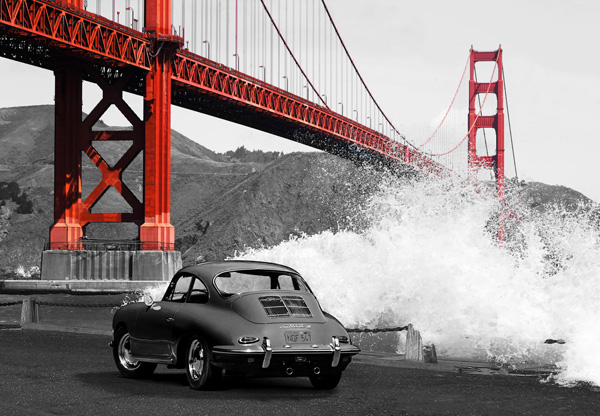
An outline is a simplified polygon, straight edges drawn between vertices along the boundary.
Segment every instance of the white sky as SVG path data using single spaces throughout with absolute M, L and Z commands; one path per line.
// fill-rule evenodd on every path
M 597 49 L 600 38 L 600 0 L 505 0 L 501 2 L 484 0 L 422 1 L 388 0 L 326 0 L 349 51 L 375 97 L 395 125 L 410 137 L 411 130 L 430 125 L 449 105 L 459 80 L 471 45 L 477 50 L 496 50 L 502 44 L 508 99 L 519 175 L 521 179 L 569 186 L 600 202 L 600 186 L 596 178 L 597 156 L 600 152 L 600 127 L 594 124 L 600 117 L 600 54 Z M 210 149 L 222 152 L 243 145 L 250 149 L 290 151 L 310 149 L 283 139 L 196 113 L 173 108 L 172 127 Z M 53 104 L 53 73 L 0 58 L 0 107 Z M 84 111 L 90 111 L 93 105 L 92 93 L 88 92 L 84 101 Z M 514 176 L 513 164 L 509 161 L 506 176 Z

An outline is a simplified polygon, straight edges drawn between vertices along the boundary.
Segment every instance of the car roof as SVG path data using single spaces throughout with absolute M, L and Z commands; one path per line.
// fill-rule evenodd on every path
M 242 260 L 226 260 L 228 261 L 210 262 L 202 263 L 186 267 L 180 270 L 183 272 L 189 272 L 205 278 L 211 278 L 220 273 L 226 272 L 230 272 L 238 270 L 266 270 L 278 272 L 300 274 L 292 268 L 286 266 L 274 263 L 256 261 Z

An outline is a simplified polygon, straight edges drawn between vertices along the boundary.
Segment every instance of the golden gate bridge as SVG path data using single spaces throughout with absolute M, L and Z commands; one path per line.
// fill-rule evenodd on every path
M 165 271 L 152 269 L 150 264 L 177 263 L 179 258 L 174 246 L 174 230 L 170 220 L 170 115 L 171 104 L 254 128 L 353 160 L 419 170 L 434 175 L 448 175 L 461 170 L 472 175 L 480 169 L 493 170 L 501 203 L 504 199 L 504 103 L 501 49 L 487 53 L 471 50 L 453 104 L 470 68 L 468 114 L 461 115 L 469 124 L 461 134 L 442 134 L 452 105 L 429 139 L 417 146 L 396 129 L 367 86 L 344 43 L 324 0 L 279 2 L 271 0 L 108 0 L 0 0 L 0 56 L 53 71 L 55 76 L 55 167 L 54 222 L 51 228 L 49 250 L 44 253 L 46 269 L 64 270 L 84 248 L 83 231 L 86 224 L 131 222 L 139 226 L 139 252 L 148 254 L 136 273 L 163 279 Z M 123 179 L 124 171 L 140 153 L 144 157 L 143 200 L 138 199 Z M 95 206 L 112 186 L 132 208 L 125 212 L 94 212 Z M 101 180 L 89 195 L 83 199 L 81 168 L 84 153 L 101 172 Z M 98 84 L 104 94 L 94 109 L 82 120 L 82 81 Z M 98 142 L 125 141 L 132 144 L 118 162 L 110 164 L 100 154 Z M 116 107 L 132 126 L 126 130 L 97 127 L 97 123 L 110 106 Z M 478 151 L 478 131 L 492 129 L 496 136 L 494 155 L 481 155 Z M 474 64 L 481 61 L 494 63 L 490 82 L 477 82 Z M 143 115 L 136 114 L 122 98 L 125 91 L 144 97 Z M 482 114 L 483 105 L 491 94 L 496 97 L 496 113 Z M 499 239 L 504 239 L 501 217 Z

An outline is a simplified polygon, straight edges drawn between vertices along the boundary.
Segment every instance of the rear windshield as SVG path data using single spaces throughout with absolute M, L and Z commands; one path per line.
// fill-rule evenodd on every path
M 241 293 L 271 290 L 279 290 L 294 291 L 311 292 L 306 284 L 300 276 L 293 274 L 287 274 L 270 271 L 259 271 L 254 270 L 250 271 L 246 271 L 226 272 L 216 276 L 215 281 L 215 285 L 219 292 L 224 296 L 230 296 Z

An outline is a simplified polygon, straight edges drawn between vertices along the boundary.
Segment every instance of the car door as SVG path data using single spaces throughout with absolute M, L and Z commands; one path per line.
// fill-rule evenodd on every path
M 194 276 L 187 274 L 183 274 L 177 277 L 169 288 L 162 301 L 156 302 L 151 305 L 146 307 L 138 316 L 132 348 L 136 356 L 168 361 L 173 355 L 171 348 L 171 328 L 177 314 L 186 300 L 188 291 Z
M 209 296 L 207 288 L 199 278 L 195 277 L 190 288 L 186 301 L 182 304 L 172 325 L 171 332 L 171 341 L 174 347 L 178 343 L 181 337 L 186 334 L 194 333 L 198 334 L 198 329 L 202 320 L 202 316 L 206 313 L 206 308 L 209 301 Z

